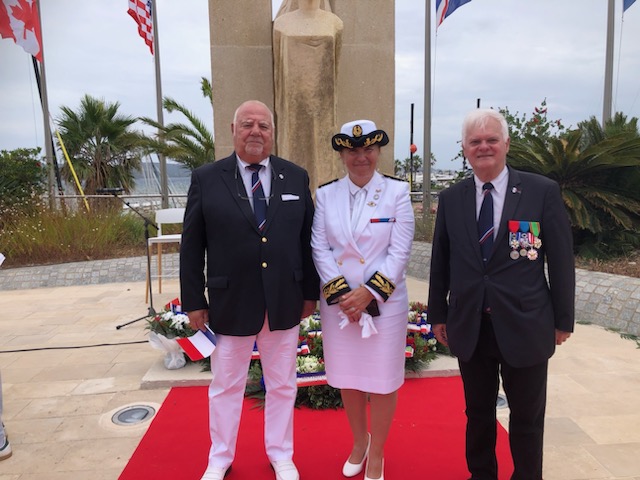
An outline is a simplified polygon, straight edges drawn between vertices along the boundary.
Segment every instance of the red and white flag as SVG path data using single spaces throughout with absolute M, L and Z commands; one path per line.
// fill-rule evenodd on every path
M 42 37 L 36 0 L 0 0 L 0 37 L 12 39 L 27 52 L 35 57 L 42 63 Z
M 154 53 L 153 42 L 154 37 L 152 17 L 152 0 L 128 0 L 129 7 L 128 12 L 138 25 L 138 32 L 145 42 L 149 47 L 152 54 Z

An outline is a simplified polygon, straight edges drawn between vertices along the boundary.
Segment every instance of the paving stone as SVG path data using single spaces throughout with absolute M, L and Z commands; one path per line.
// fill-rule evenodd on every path
M 578 321 L 607 327 L 624 328 L 624 332 L 636 335 L 640 334 L 640 278 L 635 278 L 576 269 L 576 317 Z M 0 291 L 47 287 L 146 281 L 147 257 L 143 256 L 42 266 L 7 269 L 0 269 Z M 431 256 L 431 244 L 423 242 L 414 242 L 412 249 L 408 271 L 409 276 L 428 281 Z M 170 253 L 162 255 L 164 271 L 177 270 L 179 265 L 179 253 Z M 151 261 L 151 272 L 154 276 L 158 270 L 155 256 Z

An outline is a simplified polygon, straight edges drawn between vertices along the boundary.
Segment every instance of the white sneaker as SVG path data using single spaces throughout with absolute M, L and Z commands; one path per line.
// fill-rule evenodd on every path
M 200 480 L 223 480 L 230 471 L 232 466 L 226 467 L 215 467 L 209 466 L 206 470 Z
M 8 438 L 5 438 L 5 440 L 4 444 L 0 449 L 0 461 L 8 458 L 12 455 L 12 451 L 11 446 L 8 440 Z
M 276 480 L 299 480 L 299 474 L 297 469 L 293 461 L 289 460 L 284 460 L 280 461 L 271 463 L 276 475 Z

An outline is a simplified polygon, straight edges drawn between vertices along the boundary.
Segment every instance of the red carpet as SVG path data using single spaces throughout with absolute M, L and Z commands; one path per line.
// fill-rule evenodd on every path
M 400 390 L 398 408 L 385 451 L 385 479 L 400 480 L 418 478 L 445 480 L 464 480 L 469 477 L 464 458 L 464 442 L 465 422 L 462 386 L 459 377 L 409 379 Z M 206 467 L 209 446 L 206 387 L 172 388 L 119 480 L 199 480 Z M 295 449 L 294 460 L 300 472 L 301 480 L 342 479 L 341 468 L 351 447 L 351 437 L 344 410 L 312 410 L 304 408 L 295 411 Z M 263 411 L 253 401 L 245 399 L 236 455 L 232 471 L 226 480 L 274 480 L 274 475 L 266 456 L 263 441 Z M 501 480 L 509 478 L 513 467 L 510 459 L 507 433 L 499 425 L 498 452 Z M 362 479 L 365 474 L 361 474 L 354 479 Z

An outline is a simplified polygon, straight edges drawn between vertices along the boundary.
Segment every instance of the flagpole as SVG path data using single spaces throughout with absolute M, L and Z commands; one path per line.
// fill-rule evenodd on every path
M 52 210 L 55 206 L 54 167 L 55 156 L 53 155 L 51 131 L 49 123 L 49 113 L 47 87 L 45 67 L 44 40 L 42 39 L 40 47 L 40 52 L 42 60 L 40 67 L 40 76 L 42 83 L 41 99 L 43 115 L 44 133 L 44 140 L 46 164 L 48 169 L 49 206 Z M 38 15 L 38 19 L 42 33 L 42 25 L 40 4 L 39 0 L 36 0 Z
M 432 88 L 431 83 L 431 6 L 432 0 L 426 0 L 425 17 L 425 40 L 424 95 L 424 143 L 423 174 L 423 199 L 422 203 L 423 209 L 423 219 L 427 219 L 431 209 L 431 184 L 430 180 L 431 174 L 431 92 Z
M 606 46 L 605 69 L 604 91 L 603 100 L 603 114 L 602 123 L 603 129 L 606 122 L 610 121 L 612 116 L 612 95 L 613 73 L 614 36 L 615 0 L 608 0 L 607 29 Z
M 54 161 L 53 163 L 55 179 L 55 183 L 58 190 L 58 194 L 64 195 L 64 191 L 63 188 L 59 169 L 56 156 L 55 155 L 55 149 L 52 140 L 51 143 L 51 150 L 53 154 Z M 42 80 L 40 75 L 40 71 L 36 57 L 32 55 L 32 63 L 40 100 L 41 104 L 43 100 L 42 89 Z
M 152 0 L 152 11 L 153 35 L 154 60 L 155 66 L 156 94 L 158 124 L 163 127 L 164 126 L 162 96 L 159 39 L 157 17 L 157 4 L 156 0 Z M 161 202 L 162 208 L 168 208 L 168 187 L 167 174 L 166 159 L 163 153 L 159 153 L 161 192 Z M 161 141 L 164 141 L 164 133 L 159 129 L 159 136 Z

